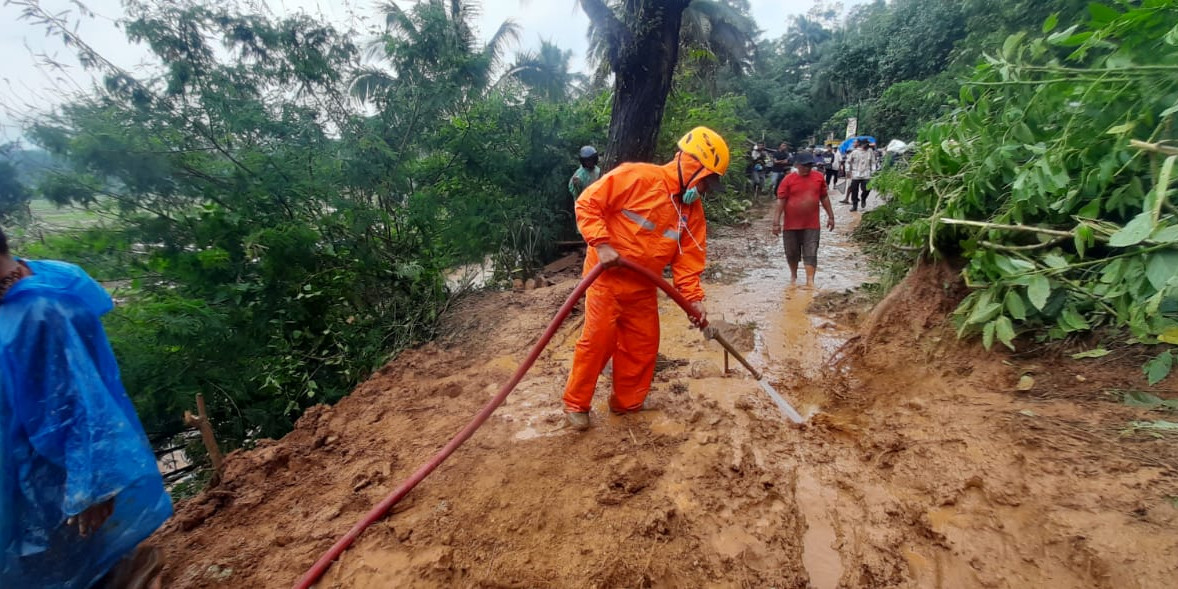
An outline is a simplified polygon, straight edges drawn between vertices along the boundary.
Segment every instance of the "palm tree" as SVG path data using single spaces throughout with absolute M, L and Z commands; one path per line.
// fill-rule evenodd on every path
M 786 51 L 808 62 L 813 62 L 819 46 L 832 38 L 833 32 L 816 20 L 803 16 L 794 16 L 786 37 Z
M 754 21 L 747 12 L 729 3 L 714 1 L 696 0 L 690 4 L 684 14 L 681 32 L 681 47 L 685 49 L 696 49 L 705 51 L 719 64 L 731 68 L 735 74 L 746 74 L 751 68 L 756 50 L 755 39 L 759 32 Z
M 527 90 L 530 95 L 552 102 L 566 101 L 577 85 L 585 81 L 585 75 L 570 72 L 571 50 L 563 50 L 556 44 L 543 39 L 538 52 L 527 51 L 518 53 L 513 67 L 504 74 L 503 78 L 512 78 L 519 81 Z
M 390 68 L 368 67 L 355 77 L 351 86 L 352 96 L 364 101 L 396 87 L 433 86 L 457 90 L 462 98 L 470 98 L 481 93 L 491 86 L 492 76 L 503 67 L 502 58 L 508 46 L 518 40 L 519 28 L 512 20 L 504 21 L 486 44 L 481 44 L 472 23 L 479 13 L 479 3 L 473 0 L 420 0 L 407 12 L 390 0 L 378 7 L 385 16 L 385 32 L 368 46 L 368 57 L 386 61 Z
M 649 161 L 654 155 L 659 128 L 682 45 L 693 49 L 693 56 L 708 58 L 743 71 L 751 62 L 755 26 L 733 1 L 693 0 L 577 0 L 590 19 L 590 53 L 615 76 L 609 139 L 606 154 L 609 165 L 625 161 Z

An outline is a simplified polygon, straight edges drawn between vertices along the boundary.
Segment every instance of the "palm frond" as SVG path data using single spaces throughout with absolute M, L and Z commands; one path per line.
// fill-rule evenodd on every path
M 390 0 L 379 4 L 377 8 L 380 13 L 384 14 L 386 30 L 393 32 L 405 34 L 416 34 L 418 31 L 417 27 L 412 18 L 394 2 Z
M 363 68 L 359 74 L 355 76 L 349 86 L 349 95 L 358 102 L 369 102 L 376 96 L 387 91 L 395 85 L 397 80 L 386 72 L 375 68 Z
M 503 22 L 495 33 L 486 44 L 483 51 L 484 55 L 489 58 L 492 69 L 497 69 L 502 66 L 502 57 L 509 46 L 518 43 L 521 29 L 517 23 L 510 19 Z

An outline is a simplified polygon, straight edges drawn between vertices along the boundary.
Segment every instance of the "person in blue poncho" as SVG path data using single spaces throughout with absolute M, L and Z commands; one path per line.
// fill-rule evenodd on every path
M 55 261 L 20 260 L 10 255 L 6 236 L 0 230 L 0 588 L 158 588 L 161 565 L 158 550 L 138 546 L 172 514 L 172 508 L 147 437 L 120 380 L 118 367 L 99 318 L 114 307 L 108 292 L 77 266 Z

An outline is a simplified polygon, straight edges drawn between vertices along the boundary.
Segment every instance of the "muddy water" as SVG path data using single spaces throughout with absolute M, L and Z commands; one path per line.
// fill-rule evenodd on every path
M 810 576 L 810 584 L 815 589 L 835 589 L 838 585 L 844 569 L 840 555 L 836 547 L 837 537 L 830 512 L 832 508 L 829 493 L 808 470 L 803 469 L 799 474 L 795 490 L 795 499 L 806 517 L 807 529 L 803 538 L 803 563 Z
M 823 233 L 819 251 L 818 271 L 813 289 L 791 284 L 789 271 L 779 239 L 770 234 L 770 226 L 764 219 L 754 224 L 745 239 L 746 260 L 753 261 L 735 283 L 710 290 L 710 298 L 720 302 L 713 312 L 739 321 L 756 325 L 757 345 L 749 360 L 763 370 L 779 392 L 806 417 L 819 411 L 825 399 L 824 395 L 809 388 L 793 386 L 799 378 L 816 379 L 826 359 L 853 334 L 823 316 L 810 314 L 808 310 L 815 297 L 828 292 L 838 292 L 857 287 L 873 278 L 858 248 L 849 238 L 859 216 L 836 204 L 836 231 Z M 844 573 L 844 565 L 838 548 L 840 541 L 832 515 L 837 491 L 824 486 L 814 467 L 801 463 L 796 466 L 795 500 L 807 526 L 803 539 L 803 564 L 814 589 L 835 589 Z M 799 282 L 804 282 L 804 269 L 799 269 Z M 807 392 L 807 398 L 794 398 L 803 392 Z
M 768 219 L 762 218 L 745 228 L 721 228 L 713 233 L 711 259 L 731 281 L 726 283 L 706 283 L 710 319 L 730 322 L 740 329 L 752 329 L 754 345 L 747 358 L 789 403 L 807 417 L 821 410 L 825 397 L 797 383 L 818 377 L 825 360 L 853 334 L 827 318 L 807 311 L 816 297 L 857 287 L 872 278 L 857 247 L 848 239 L 857 217 L 836 204 L 837 231 L 823 233 L 815 289 L 792 285 L 779 237 L 772 236 Z M 609 392 L 609 377 L 601 378 L 594 401 L 594 420 L 600 427 L 632 438 L 637 430 L 663 436 L 691 436 L 667 468 L 661 489 L 680 512 L 695 517 L 709 517 L 693 482 L 705 476 L 705 466 L 717 460 L 738 465 L 749 446 L 753 461 L 762 466 L 768 449 L 751 434 L 753 417 L 735 408 L 741 398 L 762 398 L 770 408 L 772 403 L 735 359 L 730 360 L 728 376 L 686 379 L 688 393 L 675 393 L 657 379 L 650 398 L 661 405 L 708 399 L 726 410 L 725 422 L 684 423 L 682 411 L 654 411 L 622 417 L 612 416 L 605 405 Z M 837 490 L 823 486 L 822 479 L 809 464 L 790 464 L 796 475 L 794 500 L 800 513 L 788 514 L 786 503 L 779 501 L 770 508 L 763 525 L 777 526 L 783 517 L 804 520 L 802 561 L 813 588 L 837 588 L 845 568 L 839 548 L 844 542 L 835 524 L 834 501 Z M 714 342 L 705 341 L 671 300 L 660 298 L 661 333 L 660 353 L 667 358 L 723 368 L 723 350 Z M 543 437 L 569 435 L 548 413 L 559 412 L 559 406 L 544 408 L 559 391 L 550 391 L 538 398 L 526 383 L 496 415 L 514 422 L 517 442 Z M 762 558 L 767 549 L 750 530 L 732 526 L 732 514 L 720 513 L 709 546 L 718 554 L 747 561 Z M 579 324 L 567 325 L 550 347 L 550 359 L 562 366 L 570 365 Z M 726 448 L 716 448 L 712 431 L 730 425 Z M 781 420 L 781 436 L 797 436 L 774 408 L 774 417 Z M 559 378 L 548 382 L 559 387 Z

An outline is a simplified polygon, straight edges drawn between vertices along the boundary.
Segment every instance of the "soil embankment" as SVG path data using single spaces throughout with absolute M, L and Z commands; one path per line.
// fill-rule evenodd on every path
M 703 341 L 671 302 L 662 303 L 662 356 L 651 397 L 659 410 L 615 418 L 604 407 L 609 384 L 600 384 L 592 431 L 581 434 L 562 429 L 560 398 L 581 316 L 573 316 L 508 401 L 476 435 L 386 518 L 368 530 L 329 572 L 320 587 L 1027 587 L 1170 587 L 1178 570 L 1178 442 L 1122 432 L 1146 410 L 1122 405 L 1111 391 L 1141 388 L 1137 359 L 1109 356 L 1097 365 L 1051 358 L 986 355 L 975 345 L 958 343 L 943 321 L 958 296 L 952 270 L 923 265 L 872 313 L 844 291 L 869 279 L 865 261 L 847 238 L 855 219 L 841 206 L 837 231 L 824 234 L 817 291 L 790 288 L 783 258 L 764 217 L 747 228 L 713 230 L 707 281 L 712 319 L 724 319 L 781 392 L 814 419 L 806 428 L 790 428 L 751 380 L 735 370 L 723 377 L 719 347 Z M 456 432 L 505 381 L 576 282 L 570 277 L 555 286 L 528 292 L 485 293 L 464 300 L 446 319 L 446 335 L 433 344 L 403 354 L 335 407 L 311 410 L 288 437 L 230 456 L 224 484 L 184 504 L 156 540 L 168 553 L 168 587 L 287 587 L 340 535 Z M 1036 379 L 1029 392 L 1014 386 L 1024 373 Z

